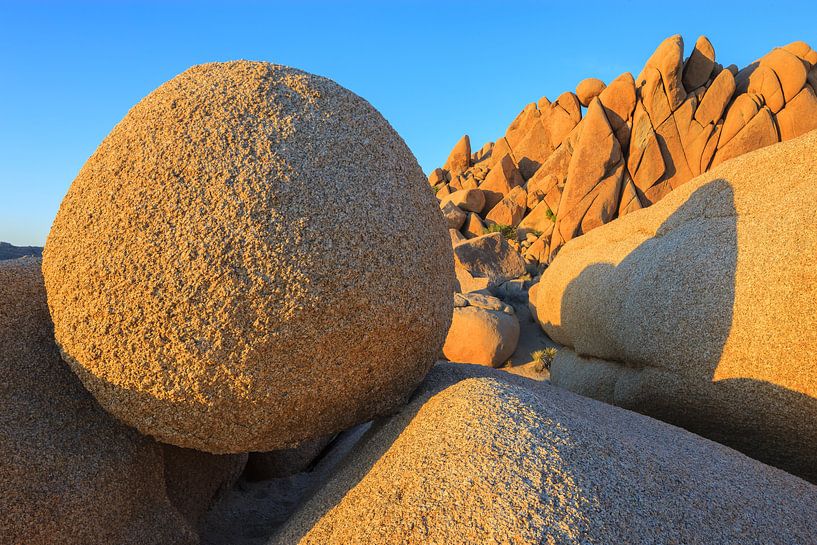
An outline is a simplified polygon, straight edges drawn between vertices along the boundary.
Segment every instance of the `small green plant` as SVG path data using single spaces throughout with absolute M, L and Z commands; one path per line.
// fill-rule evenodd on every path
M 546 369 L 549 370 L 553 361 L 557 354 L 557 348 L 549 347 L 532 352 L 531 355 L 532 360 L 536 363 L 536 371 L 541 372 Z
M 515 240 L 517 236 L 517 232 L 515 227 L 507 225 L 497 224 L 495 223 L 488 226 L 486 232 L 489 233 L 499 233 L 505 238 L 509 240 Z
M 556 216 L 550 208 L 548 208 L 545 212 L 546 217 L 552 221 L 552 222 L 556 222 Z
M 542 233 L 543 235 L 542 231 L 532 229 L 527 232 L 531 234 L 532 234 L 537 238 L 541 237 Z
M 433 191 L 435 195 L 439 192 L 442 187 L 442 184 L 435 186 L 431 186 Z

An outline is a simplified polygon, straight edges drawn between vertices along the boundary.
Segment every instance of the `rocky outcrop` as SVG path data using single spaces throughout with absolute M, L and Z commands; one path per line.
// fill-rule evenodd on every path
M 496 367 L 503 365 L 516 349 L 520 333 L 520 324 L 512 307 L 497 298 L 477 293 L 465 293 L 464 295 L 455 294 L 452 324 L 443 347 L 443 355 L 448 361 L 479 364 Z
M 0 263 L 0 404 L 2 408 L 0 435 L 0 542 L 6 544 L 51 545 L 57 543 L 71 545 L 147 545 L 198 544 L 195 528 L 199 517 L 240 473 L 246 456 L 219 456 L 162 445 L 125 426 L 103 411 L 60 357 L 49 316 L 39 259 L 26 258 Z
M 471 157 L 471 167 L 457 174 L 458 184 L 488 190 L 488 204 L 479 213 L 484 220 L 517 184 L 527 192 L 527 207 L 511 212 L 507 205 L 493 215 L 496 224 L 499 216 L 511 226 L 521 225 L 543 199 L 554 216 L 556 226 L 534 247 L 520 234 L 520 252 L 529 264 L 543 270 L 566 242 L 612 220 L 660 201 L 671 191 L 720 163 L 770 144 L 795 138 L 817 127 L 817 53 L 802 41 L 775 49 L 740 71 L 733 67 L 725 69 L 717 62 L 714 46 L 705 36 L 699 37 L 685 60 L 683 39 L 676 34 L 660 44 L 636 78 L 626 72 L 606 85 L 595 77 L 580 81 L 574 93 L 566 92 L 552 102 L 545 97 L 526 106 L 496 143 L 489 143 Z M 437 170 L 428 179 L 439 191 L 444 185 Z M 582 120 L 581 105 L 589 109 Z M 612 146 L 611 132 L 619 146 Z
M 551 380 L 557 385 L 671 422 L 817 483 L 817 276 L 817 238 L 813 205 L 817 200 L 817 130 L 795 140 L 757 150 L 722 165 L 677 190 L 655 206 L 587 234 L 564 248 L 543 275 L 532 298 L 539 322 L 552 339 L 565 345 L 551 368 Z M 776 198 L 768 198 L 772 186 Z
M 810 507 L 817 502 L 817 487 L 681 429 L 550 386 L 478 366 L 440 364 L 435 366 L 407 407 L 393 417 L 376 423 L 338 472 L 273 538 L 272 545 L 352 545 L 396 543 L 522 543 L 688 543 L 764 545 L 771 543 L 809 543 L 817 533 L 817 522 Z
M 218 453 L 273 450 L 342 430 L 401 405 L 439 355 L 451 317 L 454 279 L 450 237 L 435 200 L 413 155 L 400 137 L 368 102 L 326 79 L 286 67 L 241 61 L 196 66 L 159 87 L 131 110 L 85 164 L 62 203 L 46 244 L 43 267 L 57 341 L 74 371 L 106 410 L 144 433 L 178 446 Z

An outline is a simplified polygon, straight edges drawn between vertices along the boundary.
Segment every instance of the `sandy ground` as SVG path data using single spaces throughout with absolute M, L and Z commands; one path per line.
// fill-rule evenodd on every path
M 505 301 L 513 306 L 520 323 L 520 337 L 518 346 L 511 358 L 512 366 L 502 369 L 511 373 L 536 380 L 548 380 L 550 375 L 548 370 L 536 371 L 537 363 L 533 361 L 531 354 L 537 350 L 551 347 L 559 349 L 559 345 L 548 337 L 534 320 L 527 305 L 527 301 Z

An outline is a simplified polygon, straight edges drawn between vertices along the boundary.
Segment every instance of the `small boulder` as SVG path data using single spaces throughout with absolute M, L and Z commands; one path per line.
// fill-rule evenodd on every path
M 453 148 L 448 157 L 443 168 L 452 177 L 459 175 L 466 171 L 471 166 L 471 152 L 470 139 L 468 135 L 464 135 Z
M 462 228 L 462 232 L 466 239 L 470 239 L 484 235 L 486 231 L 486 227 L 480 218 L 476 213 L 469 212 L 466 221 Z
M 466 212 L 463 211 L 452 202 L 449 200 L 441 205 L 441 210 L 445 218 L 448 229 L 452 229 L 459 230 L 465 222 L 467 216 Z
M 441 207 L 448 202 L 452 203 L 462 210 L 468 212 L 480 213 L 485 207 L 486 202 L 484 193 L 479 189 L 463 189 L 451 193 L 442 199 L 440 203 Z
M 575 90 L 575 93 L 581 105 L 587 107 L 606 87 L 603 81 L 597 78 L 590 77 L 583 80 L 578 84 Z
M 476 278 L 485 278 L 489 280 L 489 285 L 494 286 L 525 274 L 525 262 L 519 253 L 510 246 L 505 238 L 499 233 L 490 233 L 469 240 L 456 246 L 454 250 L 455 262 L 456 267 L 462 268 Z
M 479 186 L 485 197 L 485 210 L 489 211 L 507 195 L 515 187 L 524 185 L 525 181 L 518 170 L 513 160 L 509 154 L 505 154 L 491 169 L 483 182 Z
M 506 306 L 499 299 L 482 295 L 486 301 L 475 301 L 469 298 L 469 306 L 454 309 L 453 320 L 443 347 L 443 356 L 450 361 L 477 364 L 498 367 L 505 363 L 515 350 L 519 339 L 520 327 L 516 315 L 500 309 Z M 477 306 L 481 303 L 486 306 Z
M 697 40 L 692 52 L 684 64 L 682 80 L 684 88 L 687 92 L 691 92 L 706 84 L 710 77 L 715 66 L 715 53 L 714 48 L 709 40 L 706 36 L 700 36 Z

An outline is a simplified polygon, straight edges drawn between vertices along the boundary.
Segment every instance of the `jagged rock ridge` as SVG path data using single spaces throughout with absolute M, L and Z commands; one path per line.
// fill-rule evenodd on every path
M 680 34 L 665 39 L 649 58 L 637 78 L 626 72 L 606 85 L 593 77 L 579 83 L 575 92 L 565 92 L 552 102 L 545 97 L 526 106 L 497 141 L 488 143 L 472 154 L 467 134 L 456 144 L 444 167 L 431 172 L 429 182 L 444 203 L 453 200 L 446 196 L 461 190 L 480 190 L 486 195 L 483 208 L 468 214 L 460 229 L 465 238 L 479 237 L 490 224 L 517 226 L 518 248 L 532 267 L 544 268 L 567 241 L 625 214 L 656 203 L 675 188 L 724 161 L 774 143 L 789 140 L 817 128 L 817 52 L 801 40 L 775 49 L 741 70 L 734 65 L 724 67 L 716 61 L 715 49 L 705 36 L 699 37 L 686 60 Z M 449 205 L 447 216 L 459 216 Z

